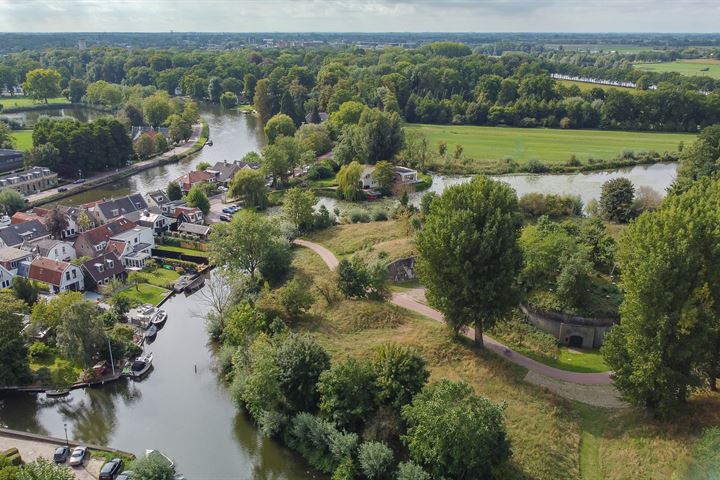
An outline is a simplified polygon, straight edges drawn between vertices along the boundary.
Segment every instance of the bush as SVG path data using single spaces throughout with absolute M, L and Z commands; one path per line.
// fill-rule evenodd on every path
M 261 433 L 266 436 L 272 438 L 278 437 L 286 427 L 289 419 L 285 414 L 273 410 L 269 410 L 262 413 L 257 420 L 259 427 Z
M 347 212 L 347 217 L 351 223 L 366 223 L 370 222 L 370 215 L 364 210 L 358 209 L 354 209 Z
M 383 210 L 376 210 L 373 214 L 373 220 L 376 221 L 387 221 L 388 217 L 387 213 Z
M 351 357 L 343 362 L 336 363 L 332 367 L 321 374 L 317 387 L 321 397 L 320 404 L 320 412 L 340 427 L 356 432 L 362 429 L 363 424 L 375 408 L 375 373 L 372 365 L 364 360 L 358 360 Z
M 420 391 L 429 378 L 429 373 L 424 360 L 416 349 L 392 343 L 386 343 L 377 349 L 374 360 L 376 376 L 377 398 L 381 404 L 391 406 L 397 409 L 410 402 L 414 395 Z
M 41 342 L 35 342 L 29 347 L 28 354 L 31 360 L 37 362 L 48 360 L 52 357 L 53 353 L 52 348 L 45 344 Z
M 546 165 L 537 159 L 529 159 L 527 166 L 527 172 L 534 173 L 538 174 L 547 172 L 547 168 Z
M 335 224 L 335 219 L 331 215 L 325 205 L 321 205 L 317 213 L 313 214 L 313 229 L 318 230 L 326 229 Z
M 259 269 L 263 277 L 272 284 L 277 284 L 284 280 L 290 270 L 290 266 L 292 261 L 292 250 L 287 243 L 276 244 L 273 248 L 268 249 L 261 261 Z
M 371 266 L 366 265 L 362 258 L 358 256 L 354 256 L 350 261 L 346 259 L 341 260 L 337 269 L 338 275 L 338 288 L 346 298 L 369 298 L 381 299 L 387 296 L 386 278 L 388 274 L 383 264 L 377 263 Z
M 552 218 L 557 218 L 565 216 L 578 216 L 582 215 L 583 203 L 579 196 L 535 193 L 529 193 L 522 196 L 518 203 L 519 208 L 522 213 L 529 217 L 535 218 L 546 215 Z
M 396 480 L 431 480 L 430 475 L 426 472 L 419 466 L 411 462 L 407 462 L 405 463 L 400 463 L 397 471 Z
M 288 441 L 289 446 L 300 453 L 312 466 L 324 473 L 331 473 L 337 470 L 340 465 L 352 456 L 358 442 L 358 435 L 351 433 L 343 433 L 337 430 L 331 422 L 319 418 L 308 413 L 303 412 L 296 415 L 293 419 Z
M 315 302 L 315 298 L 308 284 L 297 279 L 292 279 L 282 290 L 280 296 L 280 301 L 288 316 L 292 318 L 296 318 L 300 316 L 310 309 Z
M 318 180 L 330 178 L 334 177 L 335 173 L 331 165 L 325 162 L 319 162 L 313 164 L 310 166 L 306 175 L 309 180 Z
M 379 480 L 389 478 L 394 462 L 394 458 L 392 450 L 382 443 L 378 442 L 365 442 L 360 447 L 358 453 L 358 461 L 361 469 L 366 478 L 370 480 Z

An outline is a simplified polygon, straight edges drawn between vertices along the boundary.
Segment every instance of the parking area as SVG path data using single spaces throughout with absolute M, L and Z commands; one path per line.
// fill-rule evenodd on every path
M 12 448 L 17 448 L 24 462 L 31 462 L 38 458 L 43 458 L 52 461 L 55 449 L 63 444 L 55 444 L 46 442 L 21 439 L 0 434 L 0 451 Z M 86 459 L 83 467 L 73 467 L 67 466 L 74 474 L 77 479 L 84 480 L 97 480 L 101 468 L 104 462 L 99 459 Z

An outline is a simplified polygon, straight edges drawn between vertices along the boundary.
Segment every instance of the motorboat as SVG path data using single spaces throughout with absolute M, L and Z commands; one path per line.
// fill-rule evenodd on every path
M 161 327 L 165 322 L 167 319 L 167 312 L 164 310 L 159 308 L 157 309 L 156 309 L 155 313 L 151 320 L 151 324 L 157 327 Z
M 12 220 L 11 219 L 8 215 L 0 215 L 0 227 L 10 226 Z
M 144 355 L 137 358 L 131 363 L 127 365 L 123 370 L 123 375 L 135 379 L 142 378 L 152 367 L 153 353 L 148 353 Z
M 46 397 L 51 398 L 57 398 L 64 397 L 68 395 L 69 395 L 70 391 L 69 389 L 58 389 L 54 390 L 49 390 L 45 391 L 45 393 Z
M 206 143 L 207 146 L 213 146 L 213 140 L 209 139 L 208 139 Z
M 147 329 L 144 334 L 145 339 L 147 340 L 152 339 L 157 335 L 157 330 L 158 332 L 157 326 L 153 324 L 150 324 L 150 325 Z

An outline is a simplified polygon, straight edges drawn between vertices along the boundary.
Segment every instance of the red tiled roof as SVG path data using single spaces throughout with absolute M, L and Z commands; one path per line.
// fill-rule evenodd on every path
M 136 224 L 124 218 L 119 218 L 119 219 L 89 230 L 80 234 L 80 236 L 84 236 L 88 240 L 90 244 L 95 245 L 99 244 L 104 241 L 108 241 L 112 237 L 136 227 Z
M 11 216 L 11 224 L 14 225 L 20 224 L 29 221 L 37 219 L 39 220 L 38 216 L 32 213 L 22 212 L 17 212 Z
M 39 281 L 53 285 L 58 286 L 62 283 L 62 275 L 65 270 L 70 264 L 66 262 L 52 260 L 44 257 L 37 257 L 32 262 L 30 266 L 28 277 L 33 280 Z
M 204 171 L 192 171 L 180 178 L 181 185 L 189 185 L 190 187 L 198 183 L 206 182 L 211 181 L 214 177 L 214 175 L 208 172 Z
M 126 248 L 126 242 L 118 240 L 109 240 L 105 250 L 106 253 L 113 252 L 120 256 L 123 254 Z

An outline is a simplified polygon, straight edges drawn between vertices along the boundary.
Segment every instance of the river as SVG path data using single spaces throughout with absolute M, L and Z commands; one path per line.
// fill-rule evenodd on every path
M 239 414 L 213 368 L 214 363 L 202 315 L 203 306 L 201 293 L 197 292 L 191 296 L 177 295 L 164 304 L 168 319 L 155 342 L 145 348 L 154 354 L 154 369 L 140 382 L 123 381 L 100 388 L 73 391 L 68 401 L 48 403 L 43 396 L 27 395 L 0 399 L 0 423 L 13 429 L 63 437 L 66 422 L 69 437 L 81 441 L 110 446 L 142 455 L 146 449 L 159 449 L 176 460 L 179 470 L 191 480 L 258 479 L 297 480 L 315 477 L 301 458 L 277 443 L 262 437 L 243 414 Z

